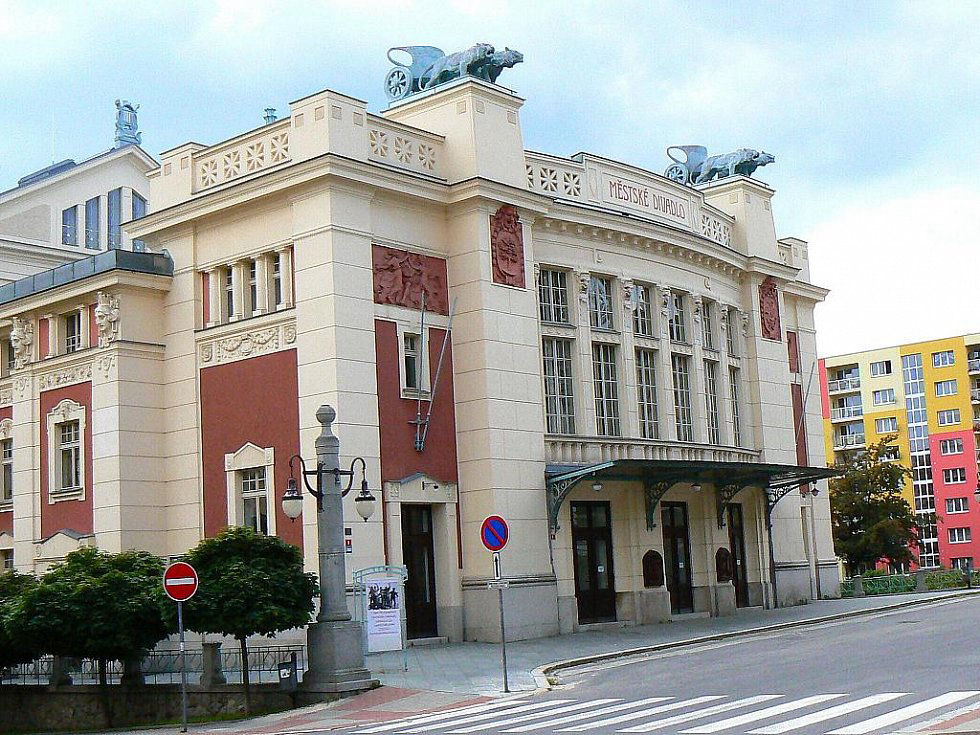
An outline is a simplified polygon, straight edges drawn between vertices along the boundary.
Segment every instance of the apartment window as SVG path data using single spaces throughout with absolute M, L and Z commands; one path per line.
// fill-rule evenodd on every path
M 100 245 L 100 204 L 98 196 L 86 201 L 85 208 L 85 247 L 92 249 L 99 249 Z
M 633 290 L 633 300 L 634 304 L 633 321 L 633 325 L 634 333 L 639 336 L 650 337 L 654 337 L 653 328 L 653 323 L 650 292 L 650 288 L 642 285 L 634 285 Z
M 2 463 L 2 472 L 0 472 L 0 505 L 12 503 L 13 487 L 13 439 L 0 440 L 0 463 Z
M 880 434 L 885 434 L 897 432 L 897 417 L 887 417 L 883 418 L 879 418 L 875 420 L 876 432 Z
M 620 436 L 620 429 L 615 346 L 602 343 L 593 343 L 593 368 L 597 433 L 601 435 L 612 436 Z
M 704 360 L 704 391 L 707 426 L 707 434 L 708 444 L 721 444 L 720 433 L 720 424 L 717 388 L 717 364 L 710 360 Z
M 62 243 L 65 245 L 74 246 L 78 243 L 77 231 L 78 207 L 74 206 L 63 210 L 62 217 Z
M 714 344 L 712 303 L 708 301 L 704 301 L 702 307 L 702 318 L 701 322 L 702 328 L 702 338 L 704 348 L 715 350 Z
M 65 334 L 65 353 L 71 353 L 77 351 L 82 348 L 82 335 L 81 312 L 77 311 L 66 315 L 63 318 Z
M 944 483 L 948 485 L 951 484 L 962 484 L 967 481 L 966 470 L 965 468 L 948 468 L 943 470 Z
M 968 512 L 968 497 L 958 497 L 956 498 L 950 498 L 946 499 L 946 512 L 949 514 L 964 513 Z
M 420 350 L 421 336 L 416 334 L 406 333 L 403 336 L 403 342 L 404 388 L 414 390 L 421 390 L 420 377 L 421 377 L 420 362 L 421 355 Z
M 551 323 L 568 324 L 570 321 L 569 316 L 567 282 L 567 274 L 563 271 L 547 269 L 540 269 L 538 284 L 540 318 L 542 322 Z
M 736 326 L 735 322 L 739 313 L 734 309 L 728 309 L 728 323 L 726 333 L 726 345 L 729 356 L 737 356 L 737 345 Z
M 739 381 L 739 373 L 737 368 L 729 367 L 729 385 L 731 409 L 733 428 L 733 438 L 736 446 L 743 446 L 741 438 L 740 412 L 739 399 L 740 388 Z
M 266 467 L 244 469 L 240 471 L 243 525 L 262 535 L 268 535 L 269 531 L 268 512 L 268 498 L 266 488 Z
M 16 367 L 16 356 L 12 340 L 8 339 L 4 341 L 5 360 L 6 374 L 10 374 Z
M 140 195 L 134 191 L 132 193 L 132 219 L 136 220 L 145 216 L 147 212 L 147 201 Z M 145 245 L 143 241 L 134 239 L 132 242 L 133 250 L 139 252 L 145 251 Z
M 273 271 L 272 275 L 274 303 L 277 308 L 283 304 L 282 279 L 282 252 L 276 252 L 273 256 Z
M 610 330 L 614 329 L 612 298 L 612 281 L 608 278 L 597 276 L 591 276 L 588 291 L 588 296 L 590 315 L 590 323 L 593 328 L 599 329 Z
M 224 269 L 224 276 L 226 319 L 231 319 L 234 315 L 234 305 L 235 301 L 234 290 L 234 286 L 233 267 L 229 266 Z
M 951 366 L 955 364 L 955 356 L 953 350 L 951 350 L 937 352 L 932 354 L 933 362 L 934 367 L 940 367 Z
M 76 420 L 62 423 L 57 425 L 58 429 L 60 466 L 60 484 L 57 489 L 62 491 L 81 490 L 81 445 L 80 422 Z
M 122 209 L 122 189 L 118 188 L 109 192 L 107 196 L 108 220 L 108 244 L 110 249 L 117 249 L 121 247 L 122 237 L 121 227 Z
M 690 442 L 694 440 L 690 390 L 690 378 L 689 359 L 686 355 L 672 354 L 671 359 L 674 406 L 677 440 Z
M 900 460 L 900 452 L 898 446 L 890 445 L 883 448 L 880 456 L 883 461 L 896 460 Z
M 4 549 L 0 551 L 0 571 L 8 572 L 14 570 L 14 558 L 12 549 Z
M 964 543 L 969 543 L 972 539 L 972 535 L 970 527 L 964 528 L 952 528 L 948 529 L 949 544 Z
M 960 423 L 960 409 L 948 409 L 946 410 L 942 410 L 938 412 L 938 425 L 943 426 L 958 424 Z
M 249 306 L 253 315 L 258 312 L 257 274 L 257 261 L 253 259 L 249 261 Z
M 952 569 L 955 569 L 966 572 L 972 570 L 973 566 L 973 557 L 954 557 L 950 559 Z
M 940 443 L 940 453 L 943 455 L 951 455 L 962 454 L 964 451 L 964 446 L 962 438 L 955 438 L 953 439 L 943 439 Z
M 870 365 L 870 373 L 872 377 L 888 375 L 892 374 L 892 367 L 891 360 L 885 360 L 883 361 L 872 362 Z
M 896 399 L 894 388 L 886 388 L 888 389 L 874 390 L 872 396 L 874 405 L 885 405 L 895 403 Z
M 957 394 L 958 390 L 957 381 L 953 379 L 949 380 L 939 381 L 935 383 L 935 392 L 936 396 L 948 396 Z
M 672 341 L 683 343 L 687 341 L 684 307 L 684 295 L 679 293 L 671 293 L 669 305 L 669 336 Z
M 542 342 L 545 403 L 547 431 L 552 434 L 575 434 L 572 368 L 572 341 L 564 339 L 546 338 Z
M 648 349 L 637 349 L 636 354 L 637 385 L 638 393 L 638 407 L 641 437 L 649 439 L 659 438 L 656 369 L 656 352 Z

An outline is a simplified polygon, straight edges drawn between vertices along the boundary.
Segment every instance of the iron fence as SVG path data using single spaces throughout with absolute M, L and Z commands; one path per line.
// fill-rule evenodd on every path
M 904 574 L 882 575 L 873 574 L 861 577 L 863 590 L 867 596 L 913 592 L 916 588 L 916 574 Z M 956 569 L 927 572 L 925 576 L 926 586 L 929 591 L 948 589 L 966 588 L 968 586 L 965 572 Z M 855 584 L 853 577 L 841 582 L 841 597 L 853 597 Z M 971 578 L 970 585 L 976 587 L 980 586 L 980 571 L 971 571 Z

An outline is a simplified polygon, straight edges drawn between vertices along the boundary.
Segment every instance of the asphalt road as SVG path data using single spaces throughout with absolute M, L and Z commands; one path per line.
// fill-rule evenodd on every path
M 562 673 L 560 686 L 550 692 L 464 710 L 349 731 L 362 735 L 408 733 L 473 734 L 575 732 L 593 734 L 636 732 L 737 735 L 866 735 L 921 729 L 980 707 L 980 601 L 971 598 L 705 645 L 697 647 L 582 667 Z

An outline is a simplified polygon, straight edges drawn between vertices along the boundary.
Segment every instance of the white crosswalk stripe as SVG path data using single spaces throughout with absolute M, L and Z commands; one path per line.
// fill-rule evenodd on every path
M 765 727 L 749 731 L 749 735 L 777 735 L 842 716 L 846 714 L 887 702 L 908 695 L 908 693 L 893 692 L 874 695 L 838 705 L 806 715 Z
M 605 727 L 623 722 L 642 718 L 651 715 L 683 708 L 723 698 L 722 696 L 704 696 L 692 699 L 679 701 L 639 711 L 601 720 L 597 722 L 592 722 L 558 730 L 558 732 L 579 732 L 601 727 Z
M 510 733 L 522 733 L 539 729 L 554 728 L 559 725 L 582 720 L 583 714 L 577 714 L 559 718 L 547 720 L 504 730 L 501 732 Z M 651 697 L 643 699 L 601 708 L 588 713 L 587 717 L 591 718 L 616 712 L 645 706 L 653 703 L 667 701 L 670 697 Z
M 358 735 L 368 735 L 374 733 L 385 732 L 408 726 L 424 723 L 436 722 L 440 720 L 454 718 L 467 714 L 474 714 L 507 707 L 511 707 L 516 703 L 523 703 L 522 699 L 497 701 L 456 709 L 451 711 L 432 714 L 419 715 L 358 730 Z
M 560 707 L 550 710 L 532 713 L 493 722 L 494 729 L 544 717 L 549 717 L 609 703 L 623 701 L 618 698 L 604 698 Z M 447 731 L 452 735 L 461 735 L 483 729 L 483 724 L 460 729 L 455 729 Z
M 832 731 L 826 735 L 863 735 L 904 721 L 980 694 L 980 691 L 960 691 L 958 692 L 950 692 L 879 716 Z
M 398 730 L 397 733 L 412 733 L 429 732 L 433 730 L 470 724 L 476 722 L 490 720 L 501 715 L 498 711 L 464 717 L 435 725 L 429 723 L 419 726 L 413 726 Z M 561 699 L 519 705 L 507 711 L 508 715 L 531 711 L 544 709 L 571 702 L 573 700 Z
M 713 706 L 708 708 L 657 720 L 642 724 L 643 732 L 650 731 L 698 719 L 744 707 L 778 698 L 782 696 L 777 694 L 759 695 Z M 721 699 L 724 697 L 716 697 L 713 699 Z
M 727 729 L 731 729 L 746 724 L 758 721 L 817 704 L 846 696 L 846 694 L 826 694 L 822 695 L 815 695 L 769 707 L 761 710 L 725 719 L 716 722 L 681 731 L 686 735 L 705 735 Z

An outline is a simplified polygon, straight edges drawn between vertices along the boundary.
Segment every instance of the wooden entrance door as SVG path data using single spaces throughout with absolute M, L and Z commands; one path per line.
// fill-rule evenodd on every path
M 432 528 L 432 510 L 430 505 L 412 504 L 401 504 L 403 560 L 409 574 L 405 584 L 407 634 L 409 639 L 436 637 L 437 631 L 434 550 Z
M 615 591 L 612 552 L 610 506 L 609 502 L 572 502 L 571 509 L 575 585 L 579 623 L 616 621 Z
M 744 521 L 741 503 L 733 503 L 728 505 L 727 513 L 728 517 L 727 522 L 732 560 L 733 583 L 735 588 L 736 607 L 746 607 L 749 603 L 746 556 L 744 534 Z
M 693 612 L 693 593 L 687 504 L 682 502 L 663 502 L 662 507 L 662 523 L 666 577 L 672 613 Z

